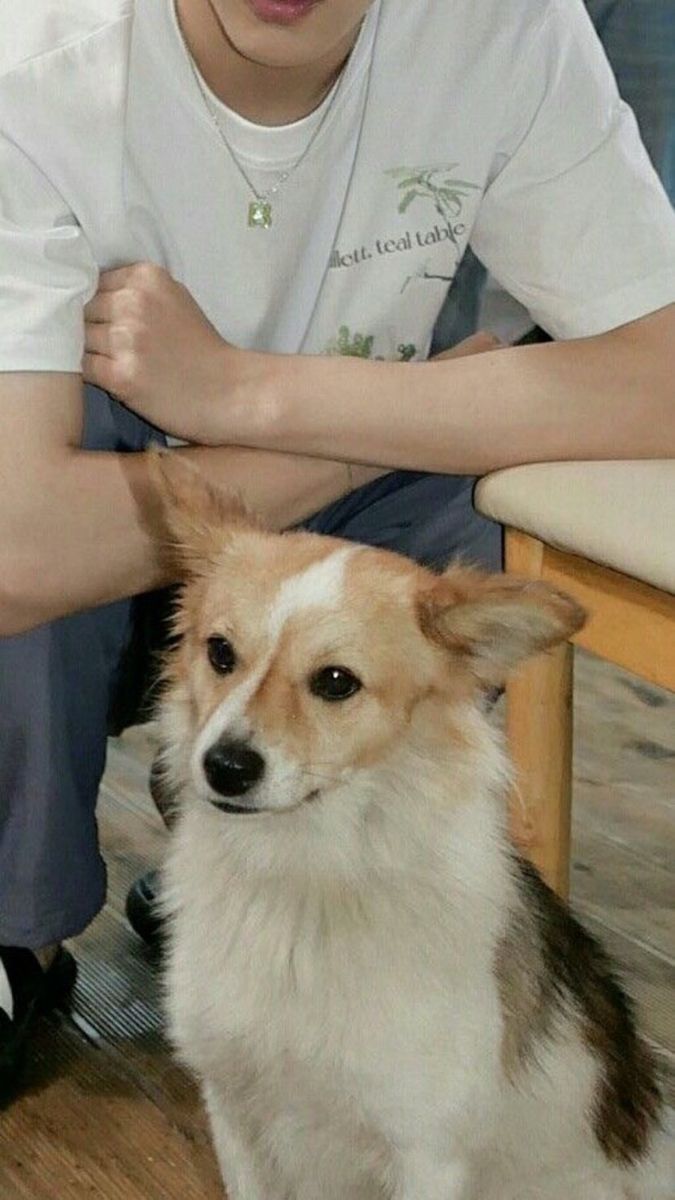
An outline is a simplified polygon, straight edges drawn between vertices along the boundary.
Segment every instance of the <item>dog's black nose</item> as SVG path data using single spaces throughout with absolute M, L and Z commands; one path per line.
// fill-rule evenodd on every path
M 241 741 L 217 742 L 205 754 L 203 760 L 204 771 L 209 784 L 218 794 L 225 796 L 236 796 L 245 794 L 262 778 L 265 768 L 264 760 L 261 755 Z

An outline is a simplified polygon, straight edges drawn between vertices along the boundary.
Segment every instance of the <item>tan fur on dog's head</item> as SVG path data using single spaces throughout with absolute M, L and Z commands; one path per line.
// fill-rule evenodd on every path
M 160 499 L 165 549 L 172 564 L 183 577 L 206 570 L 213 556 L 221 551 L 231 531 L 242 529 L 263 529 L 262 522 L 248 509 L 240 494 L 224 492 L 211 486 L 200 471 L 183 457 L 153 446 L 147 453 L 150 477 Z
M 292 810 L 378 768 L 411 739 L 443 743 L 453 709 L 505 677 L 521 660 L 570 636 L 584 619 L 577 604 L 548 587 L 455 565 L 440 577 L 401 556 L 307 533 L 267 534 L 239 502 L 224 497 L 175 454 L 156 458 L 154 472 L 163 498 L 171 551 L 185 580 L 177 626 L 182 639 L 168 662 L 165 730 L 174 746 L 173 759 L 199 796 L 225 808 L 251 812 Z M 238 764 L 262 759 L 260 773 L 235 800 L 220 793 L 220 777 L 204 764 L 212 755 L 238 755 Z M 345 697 L 327 697 L 324 690 L 345 686 Z

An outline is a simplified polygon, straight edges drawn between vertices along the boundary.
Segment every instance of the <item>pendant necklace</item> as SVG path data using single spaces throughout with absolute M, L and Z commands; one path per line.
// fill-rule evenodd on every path
M 251 228 L 269 229 L 273 222 L 273 199 L 285 183 L 297 170 L 307 157 L 335 106 L 347 68 L 347 63 L 343 68 L 338 82 L 333 87 L 333 92 L 322 116 L 303 151 L 294 163 L 287 169 L 279 173 L 274 184 L 263 192 L 258 191 L 244 169 L 222 128 L 208 96 L 203 82 L 190 55 L 188 55 L 190 65 L 208 114 L 231 159 L 253 197 L 248 204 L 247 224 Z

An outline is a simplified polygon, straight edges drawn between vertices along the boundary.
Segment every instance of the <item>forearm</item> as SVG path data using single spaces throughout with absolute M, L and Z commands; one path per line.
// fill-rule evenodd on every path
M 532 461 L 652 457 L 675 455 L 675 405 L 672 398 L 675 373 L 675 307 L 600 337 L 506 349 L 445 362 L 406 365 L 339 358 L 252 357 L 247 360 L 246 382 L 232 406 L 225 401 L 210 404 L 210 436 L 216 440 L 234 425 L 245 444 L 312 455 L 331 454 L 351 461 L 451 473 L 481 474 L 490 470 Z
M 0 635 L 17 634 L 50 620 L 153 588 L 169 581 L 163 564 L 157 532 L 157 509 L 144 455 L 89 452 L 63 446 L 40 465 L 39 486 L 9 497 L 2 518 L 3 570 L 0 585 Z
M 350 464 L 322 457 L 311 457 L 236 447 L 200 447 L 180 448 L 177 453 L 185 455 L 199 467 L 215 486 L 242 494 L 251 510 L 261 515 L 270 528 L 283 529 L 296 524 L 357 487 L 386 473 L 383 468 Z
M 46 468 L 40 498 L 14 510 L 11 520 L 3 520 L 3 577 L 0 587 L 0 636 L 12 635 L 67 614 L 170 584 L 175 581 L 162 550 L 163 527 L 145 455 L 136 453 L 123 454 L 67 450 Z M 260 513 L 272 527 L 282 527 L 299 520 L 350 490 L 351 481 L 345 464 L 316 459 L 305 460 L 289 456 L 237 449 L 192 447 L 175 451 L 192 459 L 217 486 L 242 493 L 251 508 Z M 352 480 L 355 484 L 378 473 L 366 470 Z

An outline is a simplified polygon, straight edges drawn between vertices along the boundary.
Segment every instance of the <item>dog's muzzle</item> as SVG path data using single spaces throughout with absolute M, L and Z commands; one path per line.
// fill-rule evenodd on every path
M 211 789 L 220 796 L 227 797 L 243 796 L 252 790 L 261 780 L 265 771 L 265 762 L 261 755 L 244 742 L 238 741 L 221 741 L 214 744 L 205 754 L 202 761 L 205 776 Z M 225 803 L 213 800 L 214 804 L 225 811 L 243 813 L 256 812 L 256 807 Z

